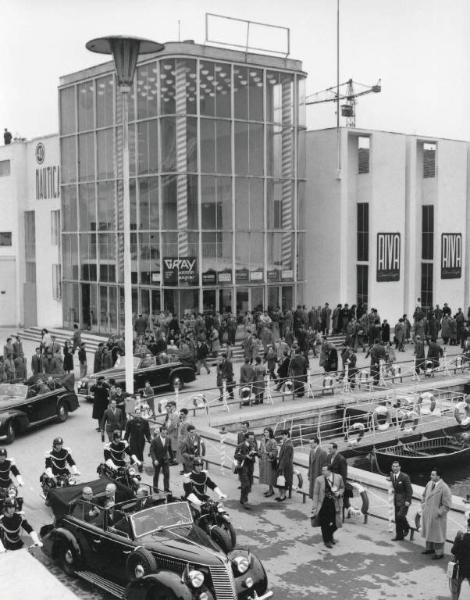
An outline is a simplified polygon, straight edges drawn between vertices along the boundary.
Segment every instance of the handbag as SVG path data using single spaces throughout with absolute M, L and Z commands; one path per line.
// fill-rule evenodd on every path
M 316 515 L 312 515 L 310 518 L 312 527 L 319 527 L 321 526 L 318 513 Z
M 238 474 L 240 471 L 244 463 L 244 461 L 240 461 L 234 458 L 233 461 L 233 473 Z
M 447 566 L 447 576 L 449 579 L 453 579 L 455 580 L 459 578 L 459 565 L 458 561 L 454 560 L 456 561 L 449 561 L 449 562 Z
M 276 486 L 279 487 L 285 487 L 286 483 L 285 476 L 281 474 L 277 476 L 276 482 Z

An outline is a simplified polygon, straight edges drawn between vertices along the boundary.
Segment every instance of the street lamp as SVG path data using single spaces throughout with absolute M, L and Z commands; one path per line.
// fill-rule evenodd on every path
M 129 188 L 129 152 L 128 129 L 128 97 L 134 78 L 138 55 L 158 52 L 164 49 L 164 45 L 150 40 L 120 36 L 109 36 L 95 39 L 86 43 L 86 48 L 95 53 L 111 55 L 113 56 L 122 103 L 123 155 L 123 220 L 124 252 L 123 262 L 124 270 L 124 315 L 126 392 L 134 394 L 133 360 L 132 294 L 131 277 L 130 197 Z

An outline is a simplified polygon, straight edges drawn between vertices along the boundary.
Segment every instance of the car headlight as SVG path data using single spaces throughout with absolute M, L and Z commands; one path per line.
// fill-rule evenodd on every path
M 237 569 L 240 574 L 244 574 L 248 569 L 250 565 L 250 561 L 248 557 L 244 556 L 238 556 L 233 559 L 233 561 Z
M 202 586 L 204 582 L 204 575 L 201 571 L 197 570 L 190 570 L 188 573 L 188 577 L 191 584 L 194 588 L 198 588 Z
M 130 468 L 128 472 L 130 476 L 132 476 L 136 475 L 136 472 L 134 468 Z
M 251 577 L 247 577 L 244 582 L 244 585 L 248 588 L 249 588 L 253 587 L 254 583 L 253 579 Z

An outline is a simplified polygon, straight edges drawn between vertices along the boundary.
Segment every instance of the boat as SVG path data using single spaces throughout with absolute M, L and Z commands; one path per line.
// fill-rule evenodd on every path
M 470 457 L 470 446 L 463 441 L 453 436 L 442 436 L 410 442 L 400 442 L 393 445 L 380 448 L 374 448 L 373 452 L 380 470 L 388 473 L 394 461 L 398 460 L 403 471 L 428 473 L 434 468 L 441 469 L 458 465 Z

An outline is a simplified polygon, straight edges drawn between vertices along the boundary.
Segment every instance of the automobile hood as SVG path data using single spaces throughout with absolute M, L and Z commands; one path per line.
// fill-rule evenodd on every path
M 138 543 L 153 552 L 187 562 L 207 565 L 212 566 L 220 565 L 225 556 L 219 548 L 203 530 L 197 526 L 181 526 L 175 527 L 137 538 Z

